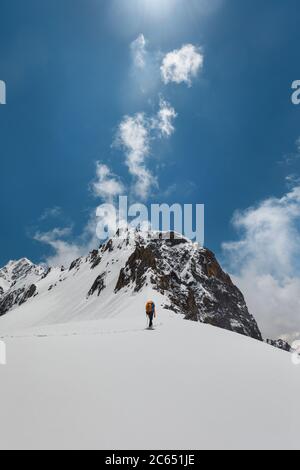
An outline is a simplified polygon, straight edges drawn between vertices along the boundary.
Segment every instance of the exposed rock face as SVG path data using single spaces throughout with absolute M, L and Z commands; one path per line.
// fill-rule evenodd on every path
M 269 345 L 287 352 L 291 352 L 292 350 L 292 346 L 291 348 L 290 344 L 285 341 L 278 339 L 280 340 L 272 340 L 268 339 L 267 338 L 266 343 L 269 344 Z
M 151 284 L 155 290 L 168 297 L 169 301 L 168 308 L 177 313 L 184 314 L 186 319 L 201 322 L 232 331 L 261 340 L 262 336 L 255 320 L 248 310 L 243 296 L 237 287 L 232 282 L 228 274 L 224 273 L 212 252 L 198 247 L 184 239 L 180 240 L 171 239 L 147 240 L 139 238 L 136 243 L 136 248 L 121 271 L 116 288 L 116 292 L 126 287 L 132 286 L 136 292 L 141 291 L 145 285 Z
M 149 269 L 156 270 L 156 258 L 154 253 L 150 247 L 138 246 L 138 244 L 133 254 L 131 255 L 125 268 L 121 270 L 120 276 L 116 288 L 116 292 L 120 291 L 124 287 L 133 282 L 135 286 L 134 291 L 138 292 L 144 287 L 146 279 L 146 275 Z
M 36 295 L 37 289 L 36 285 L 32 284 L 28 289 L 26 289 L 24 294 L 22 298 L 19 303 L 19 305 L 21 305 L 31 298 Z
M 100 296 L 101 292 L 105 289 L 105 285 L 104 281 L 105 277 L 105 274 L 104 273 L 99 276 L 98 276 L 90 290 L 88 294 L 88 297 L 92 296 L 97 290 L 98 292 L 98 296 Z
M 69 270 L 70 271 L 75 270 L 73 269 L 78 269 L 82 261 L 81 258 L 79 258 L 75 260 L 71 263 Z
M 36 294 L 37 289 L 35 285 L 31 285 L 30 287 L 26 289 L 25 287 L 14 290 L 3 296 L 3 297 L 0 302 L 0 316 L 4 315 L 6 313 L 10 310 L 17 305 L 21 305 L 31 298 Z
M 24 294 L 24 288 L 22 289 L 18 289 L 14 290 L 3 296 L 0 303 L 0 316 L 4 315 L 6 313 L 10 310 L 16 305 L 19 305 L 19 303 Z
M 100 264 L 102 258 L 98 250 L 93 250 L 90 255 L 91 263 L 91 268 L 94 269 Z
M 24 258 L 18 261 L 10 261 L 4 268 L 0 269 L 0 282 L 1 286 L 0 293 L 0 317 L 13 308 L 22 304 L 37 294 L 37 289 L 35 282 L 47 276 L 47 269 L 43 266 L 39 266 L 35 265 L 27 259 Z

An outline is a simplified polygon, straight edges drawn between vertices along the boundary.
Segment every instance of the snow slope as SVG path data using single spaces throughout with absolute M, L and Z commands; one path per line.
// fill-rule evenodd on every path
M 300 449 L 299 412 L 300 367 L 293 366 L 290 355 L 252 339 L 206 325 L 185 321 L 167 311 L 161 310 L 156 331 L 145 331 L 144 318 L 125 309 L 123 319 L 111 319 L 74 323 L 66 325 L 39 326 L 6 339 L 8 365 L 0 367 L 0 449 L 247 449 Z

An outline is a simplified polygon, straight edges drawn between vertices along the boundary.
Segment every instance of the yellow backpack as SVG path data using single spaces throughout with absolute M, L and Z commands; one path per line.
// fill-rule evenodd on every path
M 146 311 L 147 315 L 151 315 L 153 313 L 154 309 L 153 310 L 154 304 L 152 301 L 148 301 L 150 302 L 147 302 L 146 307 Z

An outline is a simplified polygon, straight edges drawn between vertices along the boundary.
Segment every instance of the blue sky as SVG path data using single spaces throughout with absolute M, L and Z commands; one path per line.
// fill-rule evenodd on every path
M 159 182 L 162 189 L 176 184 L 177 190 L 171 199 L 177 201 L 206 203 L 206 244 L 219 253 L 221 242 L 234 237 L 230 221 L 235 210 L 245 208 L 270 195 L 281 195 L 285 189 L 285 176 L 299 169 L 278 164 L 285 154 L 294 152 L 294 144 L 300 133 L 300 109 L 290 104 L 291 82 L 300 76 L 298 50 L 300 35 L 298 25 L 299 2 L 291 0 L 242 1 L 234 0 L 216 2 L 214 11 L 206 12 L 206 7 L 194 9 L 192 1 L 184 2 L 184 8 L 162 14 L 143 15 L 142 0 L 132 0 L 130 8 L 120 10 L 120 2 L 92 0 L 29 0 L 25 2 L 2 0 L 0 26 L 0 78 L 7 83 L 7 106 L 0 107 L 1 157 L 0 193 L 2 222 L 0 263 L 25 255 L 37 261 L 45 254 L 45 247 L 30 238 L 31 231 L 47 229 L 39 219 L 47 207 L 61 206 L 65 218 L 74 224 L 75 233 L 80 233 L 95 202 L 87 187 L 94 176 L 96 160 L 108 162 L 115 172 L 126 178 L 126 169 L 119 150 L 111 147 L 116 128 L 123 115 L 153 109 L 157 93 L 161 92 L 177 110 L 176 132 L 168 142 L 154 152 L 153 165 L 160 161 Z M 145 95 L 134 91 L 129 44 L 142 32 L 147 39 L 149 49 L 166 53 L 188 42 L 203 47 L 205 59 L 204 68 L 191 88 L 181 85 L 163 86 Z
M 299 46 L 300 42 L 299 22 L 300 8 L 297 0 L 69 0 L 2 0 L 0 23 L 0 78 L 7 84 L 7 104 L 0 107 L 1 166 L 0 179 L 1 229 L 0 264 L 25 256 L 36 262 L 68 260 L 91 246 L 91 219 L 103 193 L 103 181 L 132 188 L 134 183 L 132 161 L 126 131 L 130 122 L 139 123 L 149 134 L 151 147 L 142 164 L 142 170 L 151 175 L 152 187 L 147 189 L 145 197 L 148 202 L 204 203 L 206 207 L 206 245 L 216 252 L 245 294 L 248 303 L 264 329 L 274 336 L 297 337 L 299 331 L 300 247 L 300 107 L 291 103 L 291 83 L 300 78 Z M 163 80 L 160 67 L 168 54 L 179 50 L 188 44 L 204 61 L 186 81 Z M 142 40 L 145 63 L 139 67 L 131 45 Z M 170 126 L 165 133 L 157 122 L 162 103 L 166 112 L 171 112 L 166 123 Z
M 7 106 L 0 106 L 1 170 L 0 176 L 1 236 L 0 264 L 25 256 L 37 262 L 50 255 L 52 248 L 34 239 L 36 233 L 48 233 L 55 228 L 66 229 L 64 235 L 72 245 L 82 236 L 96 202 L 90 184 L 95 177 L 96 161 L 108 165 L 111 171 L 127 186 L 130 180 L 124 157 L 124 150 L 114 145 L 118 128 L 124 117 L 143 112 L 150 116 L 156 114 L 161 96 L 176 110 L 175 131 L 169 138 L 153 141 L 147 163 L 149 170 L 159 181 L 159 191 L 149 194 L 149 201 L 164 202 L 204 203 L 206 207 L 206 245 L 222 257 L 222 244 L 227 241 L 244 241 L 231 222 L 235 211 L 255 207 L 273 196 L 279 200 L 289 191 L 286 178 L 290 176 L 290 189 L 296 186 L 300 160 L 296 143 L 300 135 L 300 108 L 291 104 L 291 83 L 300 77 L 299 47 L 300 41 L 299 21 L 300 7 L 298 0 L 196 0 L 125 0 L 26 0 L 2 0 L 0 24 L 0 79 L 7 83 Z M 159 76 L 159 65 L 168 52 L 180 49 L 185 44 L 193 44 L 204 57 L 204 64 L 192 81 L 192 85 L 171 83 L 165 85 Z M 143 33 L 148 53 L 147 68 L 142 72 L 134 69 L 131 45 Z M 298 276 L 298 262 L 292 274 Z

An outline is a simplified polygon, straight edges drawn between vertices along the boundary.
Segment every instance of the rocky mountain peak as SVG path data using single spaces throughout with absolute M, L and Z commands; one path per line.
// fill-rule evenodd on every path
M 243 295 L 233 283 L 229 275 L 223 271 L 214 254 L 209 250 L 173 233 L 142 232 L 137 230 L 123 230 L 118 232 L 116 236 L 105 243 L 97 250 L 93 250 L 88 256 L 76 259 L 66 271 L 57 268 L 47 269 L 33 265 L 29 260 L 23 259 L 17 262 L 10 262 L 2 271 L 2 278 L 7 284 L 0 298 L 0 316 L 28 302 L 37 302 L 43 297 L 44 310 L 50 318 L 54 297 L 59 297 L 59 305 L 64 302 L 66 312 L 60 312 L 68 317 L 76 316 L 77 310 L 80 318 L 92 303 L 95 315 L 107 315 L 107 310 L 111 311 L 111 305 L 129 304 L 138 297 L 142 306 L 148 299 L 148 295 L 161 299 L 161 306 L 189 320 L 208 324 L 262 340 L 261 334 L 254 318 L 249 312 Z
M 168 299 L 167 308 L 179 314 L 183 314 L 186 319 L 209 324 L 261 340 L 262 336 L 255 320 L 249 312 L 243 295 L 233 283 L 229 275 L 223 271 L 215 256 L 209 249 L 201 248 L 187 239 L 175 237 L 171 232 L 167 238 L 162 233 L 158 240 L 136 235 L 135 247 L 124 268 L 121 269 L 119 278 L 115 289 L 116 293 L 130 287 L 137 293 L 142 292 L 144 288 L 150 286 Z
M 7 263 L 4 267 L 0 269 L 0 296 L 3 296 L 5 292 L 9 291 L 12 288 L 20 284 L 26 284 L 29 279 L 38 278 L 42 275 L 45 270 L 45 267 L 36 265 L 26 258 L 23 258 L 19 260 L 12 260 Z

